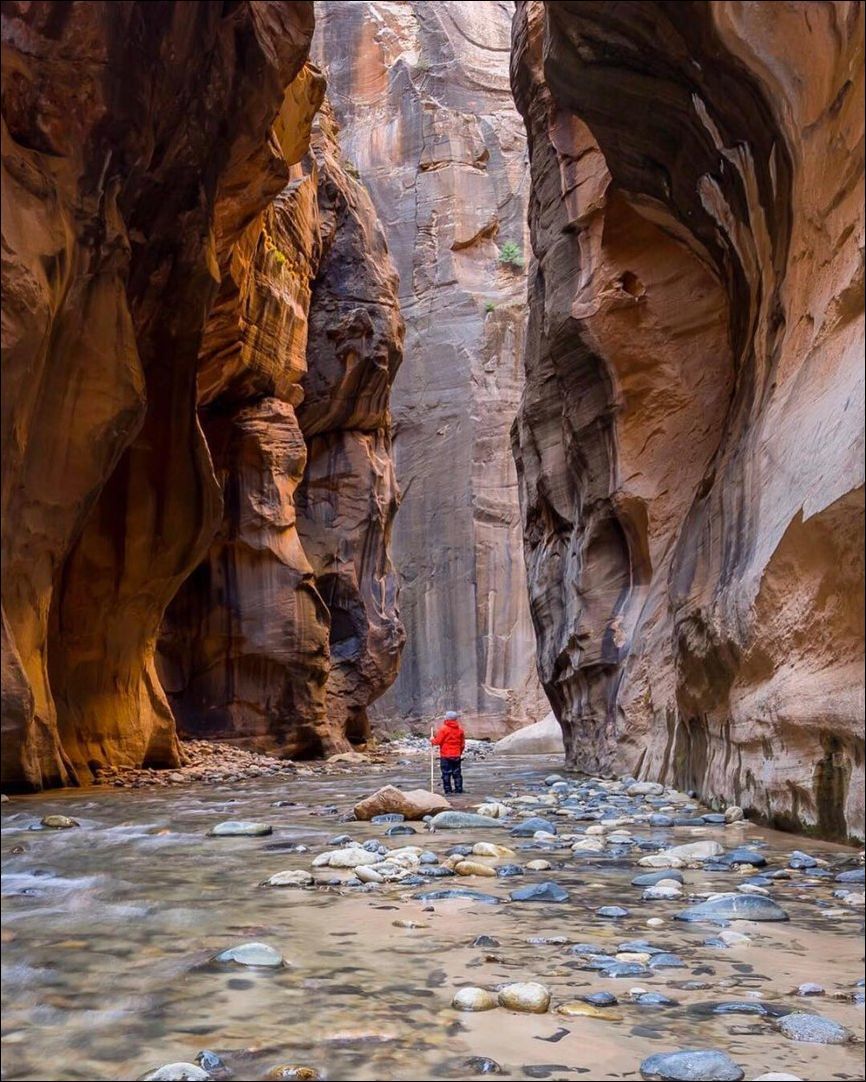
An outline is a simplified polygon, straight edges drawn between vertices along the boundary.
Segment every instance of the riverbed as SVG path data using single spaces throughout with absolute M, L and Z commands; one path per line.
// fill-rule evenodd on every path
M 293 779 L 257 778 L 230 785 L 153 791 L 77 790 L 14 798 L 3 805 L 3 1080 L 133 1080 L 173 1061 L 193 1062 L 203 1049 L 215 1052 L 235 1079 L 261 1079 L 281 1065 L 304 1065 L 331 1080 L 464 1079 L 494 1070 L 511 1079 L 636 1079 L 645 1057 L 684 1048 L 722 1049 L 751 1077 L 783 1071 L 803 1078 L 863 1079 L 863 910 L 835 897 L 837 869 L 857 867 L 857 851 L 773 832 L 752 824 L 631 827 L 645 848 L 615 845 L 600 853 L 574 853 L 563 843 L 511 837 L 508 826 L 431 833 L 416 823 L 417 836 L 387 837 L 385 825 L 341 821 L 357 799 L 386 782 L 408 789 L 427 785 L 426 765 L 421 758 L 401 764 Z M 456 844 L 488 841 L 513 846 L 518 865 L 543 857 L 552 868 L 513 877 L 431 879 L 429 888 L 463 886 L 499 898 L 500 905 L 464 900 L 424 901 L 416 884 L 338 885 L 299 889 L 269 889 L 261 883 L 280 870 L 309 869 L 313 858 L 343 833 L 361 842 L 377 837 L 393 848 L 415 843 L 443 858 Z M 744 881 L 744 869 L 684 869 L 684 897 L 646 901 L 632 881 L 646 852 L 703 839 L 760 850 L 771 869 L 784 869 L 794 848 L 830 863 L 796 871 L 763 889 L 791 915 L 786 923 L 733 922 L 745 941 L 720 946 L 718 926 L 672 919 L 699 894 L 734 889 Z M 491 759 L 468 766 L 463 809 L 484 799 L 546 794 L 544 779 L 560 764 L 540 757 L 515 763 Z M 491 989 L 513 981 L 540 981 L 553 995 L 548 1013 L 522 1014 L 501 1008 L 474 1014 L 454 1010 L 451 997 L 466 984 Z M 681 957 L 683 967 L 655 970 L 638 980 L 608 976 L 570 948 L 588 942 L 607 952 L 637 938 Z M 777 1016 L 802 1010 L 847 1026 L 855 1038 L 847 1043 L 822 1046 L 788 1039 L 777 1026 Z M 273 970 L 216 964 L 216 953 L 251 940 L 271 945 L 289 964 Z M 519 903 L 507 900 L 518 885 L 553 881 L 569 892 L 566 903 Z M 214 824 L 228 819 L 263 820 L 274 828 L 266 837 L 207 837 Z M 611 992 L 619 1003 L 592 1016 L 561 1016 L 555 1007 L 596 992 Z M 80 825 L 70 830 L 33 829 L 51 813 L 74 817 Z M 662 1006 L 641 1005 L 636 986 L 674 1001 Z M 731 1002 L 755 1005 L 755 1013 L 714 1013 Z M 821 984 L 824 994 L 806 997 L 795 992 L 805 981 Z M 596 913 L 603 906 L 622 906 L 628 915 L 611 920 Z M 478 936 L 490 936 L 497 945 L 474 946 Z M 566 824 L 580 833 L 589 822 Z

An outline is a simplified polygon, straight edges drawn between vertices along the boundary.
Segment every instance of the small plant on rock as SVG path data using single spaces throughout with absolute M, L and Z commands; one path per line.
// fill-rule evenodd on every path
M 499 262 L 504 265 L 515 268 L 523 268 L 524 264 L 524 260 L 521 248 L 515 242 L 507 241 L 502 246 L 499 252 Z
M 492 301 L 486 301 L 485 304 L 484 309 L 486 313 L 490 313 L 495 310 L 496 306 Z

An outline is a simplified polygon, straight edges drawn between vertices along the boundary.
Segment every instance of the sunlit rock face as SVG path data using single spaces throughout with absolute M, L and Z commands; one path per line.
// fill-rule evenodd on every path
M 526 268 L 500 262 L 500 250 L 508 244 L 527 257 L 525 226 L 528 179 L 525 133 L 511 95 L 508 74 L 512 4 L 503 2 L 409 3 L 328 1 L 316 4 L 317 28 L 312 54 L 327 74 L 343 154 L 372 196 L 400 278 L 399 300 L 406 323 L 405 359 L 393 387 L 394 451 L 402 498 L 393 533 L 393 559 L 400 576 L 400 613 L 408 635 L 399 677 L 375 707 L 377 724 L 399 724 L 453 707 L 463 709 L 473 735 L 499 735 L 550 710 L 535 673 L 535 645 L 527 598 L 515 473 L 509 434 L 522 386 L 522 357 L 526 310 Z
M 366 706 L 395 679 L 404 635 L 396 609 L 396 582 L 387 551 L 397 496 L 390 450 L 389 391 L 402 356 L 402 326 L 396 297 L 396 277 L 370 198 L 340 162 L 328 107 L 313 120 L 322 103 L 324 79 L 308 64 L 287 94 L 277 129 L 290 171 L 288 183 L 267 210 L 251 222 L 224 262 L 221 296 L 207 324 L 199 374 L 200 416 L 224 499 L 223 519 L 213 544 L 170 607 L 160 646 L 160 672 L 183 731 L 293 756 L 339 751 L 368 736 Z M 312 147 L 297 135 L 313 124 Z
M 34 788 L 85 779 L 102 763 L 173 765 L 179 758 L 174 721 L 153 664 L 157 634 L 166 604 L 206 551 L 221 515 L 220 492 L 196 413 L 196 376 L 207 316 L 220 282 L 220 264 L 246 227 L 285 186 L 289 171 L 272 130 L 286 92 L 305 62 L 313 27 L 312 4 L 296 2 L 219 4 L 86 3 L 37 2 L 4 4 L 2 114 L 3 228 L 2 585 L 3 617 L 3 784 Z
M 532 176 L 529 210 L 533 253 L 525 387 L 515 435 L 530 593 L 542 681 L 563 727 L 569 764 L 594 771 L 625 770 L 700 791 L 711 800 L 736 802 L 778 823 L 834 836 L 863 833 L 863 7 L 853 4 L 529 2 L 516 5 L 512 81 L 529 137 Z

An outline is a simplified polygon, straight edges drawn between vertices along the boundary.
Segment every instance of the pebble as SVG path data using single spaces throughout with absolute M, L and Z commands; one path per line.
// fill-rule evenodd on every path
M 488 865 L 473 861 L 463 860 L 455 865 L 454 870 L 458 876 L 472 876 L 495 877 L 496 873 L 495 869 Z
M 546 902 L 559 903 L 566 902 L 569 898 L 568 892 L 552 880 L 539 883 L 526 885 L 515 890 L 508 897 L 513 902 Z
M 213 1076 L 195 1064 L 183 1062 L 175 1062 L 161 1067 L 145 1076 L 146 1082 L 209 1082 Z
M 315 1068 L 299 1065 L 282 1065 L 270 1069 L 264 1077 L 269 1080 L 295 1080 L 295 1082 L 313 1082 L 321 1078 L 321 1074 Z
M 490 801 L 477 806 L 476 810 L 478 814 L 492 818 L 498 819 L 505 818 L 510 814 L 511 809 L 499 802 Z
M 647 1080 L 670 1080 L 670 1082 L 737 1082 L 744 1078 L 744 1071 L 724 1053 L 716 1050 L 682 1050 L 671 1053 L 658 1053 L 647 1058 L 640 1065 L 641 1076 Z
M 209 1050 L 203 1050 L 196 1055 L 195 1061 L 198 1066 L 207 1072 L 222 1071 L 227 1071 L 226 1065 L 222 1059 L 215 1053 Z
M 547 834 L 556 836 L 557 832 L 557 828 L 551 821 L 538 817 L 530 817 L 510 829 L 510 835 L 518 837 L 533 837 L 537 832 L 542 831 Z
M 313 867 L 324 867 L 354 869 L 360 866 L 380 863 L 380 854 L 368 851 L 358 846 L 352 846 L 319 854 L 313 861 Z
M 621 1013 L 603 1008 L 584 1001 L 571 1001 L 558 1005 L 555 1012 L 566 1017 L 588 1017 L 612 1021 L 620 1021 L 624 1017 Z
M 385 875 L 369 866 L 359 865 L 354 868 L 354 872 L 357 879 L 363 883 L 370 883 L 379 884 L 387 881 Z
M 264 968 L 275 968 L 283 966 L 285 962 L 281 954 L 273 948 L 266 944 L 258 942 L 251 942 L 239 946 L 230 948 L 217 955 L 216 961 L 224 963 L 233 963 L 249 967 Z
M 680 884 L 684 883 L 684 878 L 681 871 L 674 869 L 668 870 L 661 870 L 654 872 L 642 874 L 637 876 L 631 880 L 631 885 L 639 887 L 649 887 L 657 884 L 660 882 L 669 880 Z
M 433 901 L 459 899 L 494 905 L 500 904 L 500 899 L 496 896 L 465 888 L 445 888 L 437 890 L 427 891 L 413 896 L 415 900 L 426 901 Z
M 664 880 L 656 884 L 645 889 L 642 894 L 642 899 L 650 901 L 655 900 L 669 900 L 682 897 L 682 891 L 678 883 L 672 881 Z
M 487 842 L 479 842 L 472 846 L 471 853 L 476 856 L 489 857 L 499 859 L 514 857 L 515 853 L 513 849 Z
M 78 821 L 65 815 L 54 814 L 43 817 L 40 822 L 42 826 L 51 829 L 69 829 L 81 826 Z
M 818 1015 L 801 1012 L 795 1012 L 778 1018 L 778 1026 L 784 1036 L 794 1041 L 817 1044 L 844 1044 L 853 1039 L 853 1033 L 841 1024 Z
M 260 822 L 237 820 L 228 820 L 215 825 L 209 832 L 209 836 L 218 837 L 264 836 L 272 834 L 274 828 L 269 824 Z
M 473 941 L 472 946 L 478 948 L 493 948 L 501 946 L 500 941 L 488 935 L 480 935 Z
M 788 867 L 795 870 L 803 870 L 813 868 L 818 866 L 818 860 L 810 855 L 798 850 L 794 850 L 789 856 Z
M 400 813 L 385 813 L 373 816 L 369 821 L 373 824 L 387 824 L 400 823 L 405 820 L 405 816 Z
M 474 1012 L 491 1010 L 497 1008 L 497 997 L 485 989 L 470 986 L 459 989 L 453 997 L 451 1005 L 455 1010 Z
M 310 873 L 304 870 L 287 870 L 274 874 L 265 881 L 265 885 L 279 887 L 290 887 L 299 888 L 309 886 L 314 883 L 314 878 Z
M 796 990 L 796 994 L 803 997 L 814 996 L 821 996 L 825 994 L 825 988 L 819 984 L 811 982 L 807 982 L 798 986 Z
M 580 997 L 583 1001 L 598 1007 L 616 1006 L 619 1002 L 616 996 L 609 992 L 602 991 L 585 995 Z
M 610 906 L 603 906 L 596 909 L 595 912 L 597 916 L 608 919 L 620 919 L 630 915 L 630 911 L 624 907 L 614 905 Z
M 487 816 L 467 812 L 451 811 L 445 811 L 437 814 L 430 819 L 430 827 L 434 830 L 484 828 L 501 827 L 502 823 L 498 820 Z
M 525 866 L 528 871 L 544 871 L 549 870 L 553 867 L 550 862 L 546 860 L 537 859 L 528 862 Z
M 463 1061 L 463 1065 L 464 1069 L 474 1074 L 498 1074 L 502 1073 L 502 1067 L 494 1060 L 488 1057 L 472 1056 Z
M 763 855 L 756 851 L 748 848 L 736 848 L 721 856 L 718 861 L 719 863 L 727 866 L 742 865 L 749 865 L 755 867 L 763 867 L 767 864 L 767 860 Z
M 703 902 L 676 913 L 674 919 L 688 922 L 730 920 L 734 919 L 766 922 L 775 921 L 788 921 L 788 913 L 770 899 L 759 895 L 724 893 L 715 896 Z
M 524 869 L 522 866 L 515 864 L 507 864 L 499 867 L 495 870 L 495 874 L 501 878 L 519 877 L 524 875 Z
M 866 869 L 862 868 L 857 868 L 844 871 L 836 875 L 835 880 L 838 882 L 846 882 L 863 883 L 866 879 Z
M 663 851 L 659 856 L 685 861 L 703 861 L 717 857 L 724 853 L 724 848 L 720 843 L 710 840 L 701 840 L 672 847 Z
M 725 822 L 730 824 L 744 820 L 744 812 L 742 808 L 736 805 L 731 805 L 724 811 Z
M 511 1010 L 528 1013 L 545 1013 L 549 1008 L 551 997 L 550 991 L 542 984 L 534 982 L 517 982 L 508 984 L 501 988 L 498 993 L 498 1001 L 500 1006 Z
M 769 1072 L 756 1077 L 754 1082 L 802 1082 L 801 1076 L 797 1076 L 787 1073 Z
M 408 824 L 397 824 L 388 828 L 385 832 L 386 836 L 411 835 L 416 834 L 417 830 L 412 826 Z
M 678 1002 L 661 993 L 649 991 L 642 991 L 633 996 L 633 1001 L 641 1006 L 676 1006 Z

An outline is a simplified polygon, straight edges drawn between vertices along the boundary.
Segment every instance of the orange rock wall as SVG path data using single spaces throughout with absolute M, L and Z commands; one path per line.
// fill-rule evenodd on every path
M 515 433 L 530 594 L 542 681 L 563 727 L 569 765 L 595 771 L 626 770 L 744 806 L 774 822 L 837 837 L 863 833 L 863 6 L 855 3 L 543 3 L 519 2 L 514 25 L 513 87 L 527 126 L 532 168 L 530 216 L 533 250 L 525 389 Z

